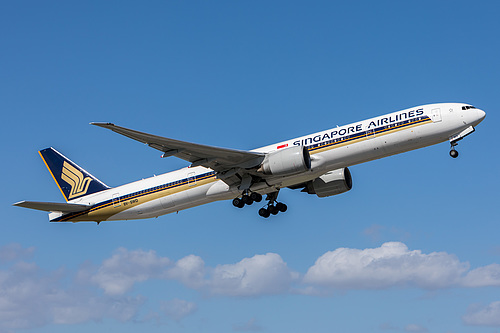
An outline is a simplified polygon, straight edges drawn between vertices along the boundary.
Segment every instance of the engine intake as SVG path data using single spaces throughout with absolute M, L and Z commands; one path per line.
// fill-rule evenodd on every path
M 262 172 L 267 175 L 284 175 L 293 174 L 310 170 L 311 168 L 311 158 L 308 149 L 304 146 L 293 146 L 293 147 L 282 149 L 269 153 L 265 158 L 259 169 Z
M 343 193 L 351 190 L 352 186 L 352 179 L 351 174 L 348 168 L 343 168 L 331 171 L 330 171 L 319 177 L 307 183 L 305 188 L 301 191 L 311 194 L 315 194 L 319 197 L 326 197 L 335 195 Z

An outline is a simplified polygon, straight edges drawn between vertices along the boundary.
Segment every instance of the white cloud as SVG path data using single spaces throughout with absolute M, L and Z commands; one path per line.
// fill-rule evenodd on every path
M 13 243 L 0 247 L 0 263 L 24 259 L 31 258 L 33 254 L 35 249 L 34 247 L 24 248 L 18 243 Z
M 166 273 L 166 277 L 177 280 L 185 285 L 190 288 L 199 289 L 206 285 L 205 276 L 206 272 L 205 265 L 204 261 L 198 256 L 193 255 L 189 255 L 177 261 L 173 267 L 169 269 Z
M 467 312 L 462 318 L 463 322 L 467 325 L 482 326 L 487 326 L 500 327 L 500 301 L 495 301 L 486 306 L 477 305 L 473 305 L 469 308 Z
M 20 261 L 33 255 L 33 248 L 26 249 L 14 244 L 0 249 L 7 264 L 0 272 L 0 331 L 38 327 L 48 324 L 73 324 L 112 318 L 119 321 L 142 320 L 136 316 L 145 300 L 142 296 L 131 297 L 127 294 L 135 284 L 153 279 L 166 281 L 177 281 L 189 288 L 210 296 L 253 297 L 277 294 L 293 294 L 298 287 L 300 294 L 317 295 L 327 295 L 336 290 L 363 289 L 381 289 L 395 287 L 416 287 L 426 289 L 461 287 L 472 288 L 490 286 L 500 286 L 500 265 L 494 264 L 469 270 L 469 263 L 460 262 L 454 255 L 443 252 L 423 253 L 418 250 L 409 250 L 405 244 L 393 241 L 376 248 L 363 249 L 341 248 L 326 253 L 319 257 L 302 278 L 288 267 L 280 255 L 271 253 L 245 258 L 233 264 L 223 264 L 212 267 L 206 266 L 201 256 L 189 255 L 175 262 L 152 251 L 119 249 L 97 266 L 89 262 L 82 263 L 79 270 L 73 273 L 60 269 L 46 272 L 36 264 Z M 484 307 L 472 307 L 463 317 L 463 321 L 470 325 L 500 326 L 500 301 Z M 161 315 L 178 321 L 196 311 L 197 304 L 184 300 L 161 301 Z M 426 328 L 408 325 L 406 331 L 418 331 Z M 258 327 L 250 322 L 248 330 Z M 104 293 L 98 292 L 94 286 L 98 286 Z
M 289 270 L 286 264 L 279 255 L 273 253 L 269 253 L 264 255 L 256 255 L 251 258 L 244 258 L 239 263 L 219 265 L 214 268 L 206 267 L 204 262 L 199 256 L 191 255 L 183 258 L 176 262 L 174 266 L 168 269 L 165 276 L 170 279 L 174 279 L 193 289 L 199 290 L 207 294 L 214 295 L 239 296 L 259 296 L 263 295 L 283 293 L 287 291 L 295 274 Z
M 500 264 L 492 264 L 487 266 L 477 268 L 468 272 L 466 276 L 463 279 L 461 284 L 465 287 L 482 287 L 493 286 L 497 287 L 500 286 Z
M 283 293 L 288 291 L 294 275 L 289 269 L 286 264 L 278 254 L 273 253 L 269 253 L 264 255 L 256 255 L 251 258 L 246 258 L 235 264 L 219 265 L 213 270 L 211 279 L 209 282 L 209 292 L 213 294 L 233 296 L 254 296 L 266 294 L 276 294 Z
M 376 248 L 361 249 L 341 248 L 327 252 L 318 258 L 313 266 L 309 268 L 303 279 L 299 284 L 297 293 L 313 295 L 322 295 L 329 290 L 370 289 L 382 289 L 396 287 L 414 287 L 428 290 L 455 287 L 471 287 L 500 286 L 500 265 L 494 264 L 470 270 L 468 262 L 460 262 L 456 256 L 443 252 L 434 252 L 426 254 L 419 250 L 409 250 L 407 246 L 400 242 L 387 242 Z M 292 283 L 296 281 L 299 274 L 292 271 L 278 254 L 272 253 L 245 258 L 234 264 L 225 264 L 214 267 L 207 267 L 201 256 L 189 255 L 174 263 L 168 258 L 158 256 L 155 251 L 131 250 L 120 248 L 97 268 L 97 272 L 91 273 L 89 267 L 83 267 L 76 276 L 85 278 L 100 287 L 109 295 L 123 295 L 131 289 L 135 283 L 153 279 L 175 280 L 190 288 L 211 295 L 240 296 L 258 296 L 290 292 Z
M 6 270 L 0 271 L 0 332 L 18 329 L 26 329 L 39 327 L 49 324 L 72 324 L 90 321 L 97 321 L 107 318 L 113 318 L 120 321 L 128 321 L 135 317 L 140 306 L 144 301 L 142 297 L 129 297 L 113 298 L 94 295 L 87 288 L 77 288 L 68 277 L 68 273 L 61 269 L 50 272 L 46 272 L 34 263 L 17 262 Z
M 162 301 L 161 305 L 161 309 L 164 314 L 168 317 L 174 320 L 179 321 L 185 317 L 193 313 L 197 310 L 197 306 L 195 303 L 184 300 L 179 299 L 175 299 L 170 301 Z
M 418 287 L 426 289 L 433 289 L 449 287 L 458 284 L 461 277 L 468 269 L 468 263 L 462 263 L 453 255 L 442 252 L 435 252 L 428 254 L 424 254 L 419 250 L 410 251 L 405 244 L 398 242 L 388 242 L 377 248 L 361 250 L 357 249 L 341 248 L 326 253 L 319 258 L 313 266 L 309 269 L 304 278 L 305 283 L 338 289 L 383 289 L 397 286 L 402 287 Z
M 124 248 L 118 248 L 111 258 L 105 260 L 99 268 L 98 272 L 91 277 L 91 281 L 96 284 L 104 290 L 106 294 L 113 295 L 122 295 L 131 289 L 134 283 L 156 278 L 162 278 L 166 267 L 170 265 L 171 261 L 167 258 L 157 256 L 155 251 L 151 250 L 150 251 L 136 250 L 130 251 Z
M 6 330 L 35 328 L 50 324 L 75 324 L 112 318 L 119 321 L 137 320 L 138 312 L 145 300 L 142 296 L 131 297 L 124 294 L 130 291 L 134 284 L 152 279 L 175 280 L 184 284 L 188 287 L 210 295 L 253 296 L 286 292 L 293 275 L 279 255 L 275 254 L 258 255 L 251 258 L 246 258 L 235 264 L 221 265 L 214 268 L 207 267 L 200 257 L 193 255 L 186 256 L 174 263 L 165 257 L 158 256 L 154 251 L 130 250 L 119 248 L 97 267 L 85 261 L 74 275 L 61 269 L 45 273 L 36 263 L 15 262 L 5 270 L 0 270 L 0 332 Z M 196 311 L 196 304 L 185 300 L 175 299 L 161 302 L 161 313 L 165 316 L 178 321 Z M 23 253 L 29 253 L 25 249 L 14 247 L 20 254 L 8 255 L 12 260 L 24 257 Z M 96 285 L 104 291 L 105 295 L 101 295 L 95 291 L 92 285 Z
M 175 280 L 192 289 L 198 290 L 210 295 L 243 296 L 257 296 L 283 293 L 287 292 L 293 279 L 297 274 L 290 271 L 286 264 L 278 254 L 270 253 L 242 259 L 239 263 L 219 265 L 214 268 L 206 267 L 201 257 L 194 255 L 189 255 L 173 263 L 167 257 L 160 257 L 153 251 L 148 252 L 140 250 L 131 251 L 121 248 L 116 250 L 112 257 L 103 261 L 95 273 L 91 273 L 88 265 L 81 268 L 77 275 L 80 280 L 88 280 L 102 288 L 107 295 L 122 295 L 131 290 L 135 283 L 153 279 Z
M 34 264 L 21 263 L 16 264 L 7 271 L 0 271 L 0 328 L 7 329 L 32 328 L 44 325 L 49 319 L 49 314 L 43 304 L 47 297 L 48 291 L 56 285 L 54 280 L 58 280 L 50 276 L 42 276 L 39 272 L 38 267 Z

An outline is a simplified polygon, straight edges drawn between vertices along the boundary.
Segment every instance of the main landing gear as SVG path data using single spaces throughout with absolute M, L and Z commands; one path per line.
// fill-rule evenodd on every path
M 233 199 L 233 202 L 232 202 L 235 207 L 242 208 L 246 205 L 251 205 L 255 202 L 260 202 L 262 199 L 262 195 L 258 193 L 254 192 L 252 192 L 249 194 L 245 193 L 241 198 L 237 198 Z
M 271 214 L 274 215 L 278 214 L 280 212 L 286 212 L 287 208 L 287 205 L 283 203 L 279 202 L 274 203 L 270 202 L 269 202 L 267 206 L 267 207 L 260 208 L 258 212 L 261 217 L 268 218 Z
M 266 199 L 268 202 L 266 207 L 260 208 L 258 212 L 261 217 L 267 218 L 271 215 L 275 215 L 281 212 L 287 212 L 287 205 L 276 200 L 278 195 L 278 191 L 271 193 L 267 195 Z M 254 192 L 249 193 L 251 194 L 246 193 L 240 198 L 235 198 L 232 203 L 235 207 L 242 208 L 246 205 L 250 205 L 254 202 L 259 202 L 263 199 L 261 194 Z

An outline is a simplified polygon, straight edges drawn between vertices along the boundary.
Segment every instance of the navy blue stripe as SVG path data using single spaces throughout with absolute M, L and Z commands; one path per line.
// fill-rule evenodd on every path
M 431 119 L 427 116 L 420 117 L 395 123 L 389 125 L 383 126 L 367 131 L 357 133 L 339 138 L 326 141 L 312 145 L 307 146 L 309 151 L 313 151 L 330 147 L 363 138 L 370 135 L 374 135 L 392 131 L 396 129 L 401 129 L 405 127 L 429 121 Z

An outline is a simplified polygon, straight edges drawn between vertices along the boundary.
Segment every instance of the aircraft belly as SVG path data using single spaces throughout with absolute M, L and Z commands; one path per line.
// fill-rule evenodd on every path
M 145 203 L 129 208 L 117 213 L 117 214 L 113 215 L 107 219 L 108 221 L 115 220 L 125 220 L 146 218 L 151 217 L 158 216 L 158 213 L 163 210 L 160 199 L 155 199 Z M 166 212 L 162 212 L 160 215 L 166 214 Z

